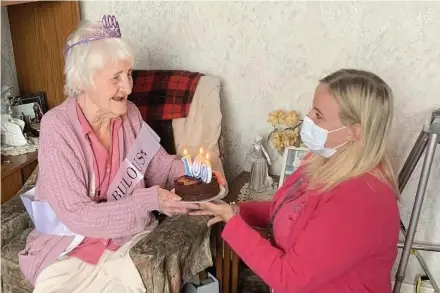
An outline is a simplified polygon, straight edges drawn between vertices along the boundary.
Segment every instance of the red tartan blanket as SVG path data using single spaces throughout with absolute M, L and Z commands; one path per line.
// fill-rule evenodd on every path
M 137 105 L 145 122 L 160 120 L 170 120 L 178 118 L 183 118 L 188 116 L 189 109 L 197 87 L 200 78 L 203 74 L 195 72 L 172 70 L 133 70 L 133 89 L 128 99 Z

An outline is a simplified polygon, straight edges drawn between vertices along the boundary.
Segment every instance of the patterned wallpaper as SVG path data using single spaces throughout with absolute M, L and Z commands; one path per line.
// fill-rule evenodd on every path
M 8 16 L 6 7 L 1 7 L 1 85 L 10 85 L 14 86 L 13 93 L 14 95 L 18 95 L 19 91 L 18 83 L 15 64 L 12 44 Z
M 246 153 L 250 142 L 256 134 L 267 134 L 270 130 L 266 120 L 267 112 L 277 108 L 295 109 L 305 113 L 309 107 L 314 89 L 320 77 L 342 67 L 355 67 L 374 71 L 386 80 L 394 90 L 396 98 L 396 115 L 392 136 L 394 157 L 397 169 L 401 167 L 418 134 L 433 108 L 440 107 L 440 2 L 359 2 L 355 3 L 343 1 L 320 2 L 173 2 L 82 2 L 82 14 L 85 19 L 96 20 L 105 12 L 117 15 L 124 36 L 131 41 L 137 52 L 137 68 L 180 69 L 199 71 L 219 77 L 222 81 L 222 109 L 224 117 L 223 126 L 227 144 L 226 157 L 226 168 L 229 179 L 248 167 Z M 440 177 L 440 146 L 434 163 L 417 239 L 440 243 L 440 184 L 432 179 Z M 408 220 L 417 184 L 417 176 L 413 176 L 402 197 L 402 217 Z M 440 285 L 440 254 L 424 253 L 427 262 Z M 407 281 L 411 282 L 419 269 L 415 261 L 411 260 Z M 420 165 L 415 173 L 420 174 Z

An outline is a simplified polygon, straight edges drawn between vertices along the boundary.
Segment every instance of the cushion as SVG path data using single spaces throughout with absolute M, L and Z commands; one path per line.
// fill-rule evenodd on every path
M 3 283 L 10 287 L 15 289 L 10 292 L 32 292 L 33 288 L 32 284 L 25 280 L 20 270 L 18 262 L 18 253 L 25 248 L 26 241 L 29 234 L 33 229 L 33 227 L 27 229 L 16 237 L 2 248 L 2 260 L 1 265 L 2 277 Z

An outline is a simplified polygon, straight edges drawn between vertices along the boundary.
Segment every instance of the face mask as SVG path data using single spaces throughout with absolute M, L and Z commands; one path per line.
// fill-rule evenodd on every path
M 334 148 L 325 148 L 325 144 L 329 133 L 335 132 L 340 130 L 346 128 L 346 126 L 330 131 L 329 131 L 318 126 L 313 122 L 313 120 L 306 116 L 302 124 L 301 129 L 300 136 L 301 134 L 301 139 L 307 148 L 314 153 L 323 157 L 328 158 L 335 154 L 337 149 L 338 148 L 346 144 L 346 142 Z

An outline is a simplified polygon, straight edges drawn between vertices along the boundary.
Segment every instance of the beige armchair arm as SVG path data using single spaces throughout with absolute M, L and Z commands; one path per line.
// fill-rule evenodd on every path
M 130 254 L 143 280 L 147 292 L 156 293 L 180 293 L 181 285 L 195 275 L 209 267 L 212 266 L 212 257 L 210 247 L 210 230 L 207 226 L 208 217 L 196 216 L 178 216 L 167 218 L 155 229 L 131 249 Z

